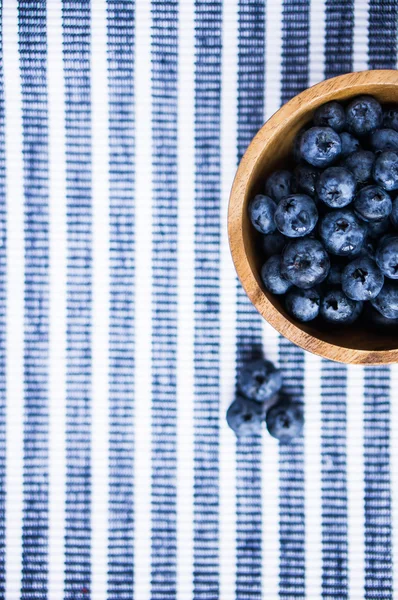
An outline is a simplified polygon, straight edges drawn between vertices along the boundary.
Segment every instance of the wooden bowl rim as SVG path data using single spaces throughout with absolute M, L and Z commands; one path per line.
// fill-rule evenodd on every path
M 337 98 L 338 92 L 349 88 L 353 95 L 364 93 L 363 86 L 368 85 L 380 87 L 398 85 L 398 70 L 373 70 L 346 74 L 323 81 L 305 90 L 286 103 L 265 123 L 252 140 L 240 162 L 233 183 L 230 195 L 228 213 L 228 234 L 231 253 L 238 276 L 247 295 L 257 310 L 278 332 L 297 345 L 304 349 L 328 359 L 349 364 L 389 364 L 398 362 L 398 349 L 378 350 L 365 350 L 342 347 L 320 339 L 300 329 L 296 324 L 289 321 L 268 299 L 259 285 L 247 257 L 243 235 L 242 218 L 246 189 L 258 160 L 261 156 L 267 143 L 275 138 L 287 120 L 293 115 L 303 115 L 317 107 L 321 96 L 324 102 Z

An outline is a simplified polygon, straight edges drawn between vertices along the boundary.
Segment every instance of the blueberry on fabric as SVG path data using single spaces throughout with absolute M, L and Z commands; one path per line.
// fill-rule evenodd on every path
M 276 208 L 274 216 L 275 223 L 279 231 L 288 237 L 301 237 L 306 235 L 314 229 L 318 219 L 318 214 L 316 206 L 313 200 L 308 196 L 304 194 L 292 194 L 282 199 Z
M 340 137 L 331 127 L 312 127 L 302 134 L 299 147 L 301 157 L 308 163 L 316 167 L 325 167 L 330 165 L 340 156 L 341 150 L 341 142 Z
M 330 253 L 341 256 L 352 256 L 360 252 L 366 236 L 367 230 L 366 224 L 362 221 L 349 209 L 344 209 L 329 212 L 321 219 L 319 227 L 319 233 L 325 247 Z
M 306 165 L 298 165 L 294 170 L 291 185 L 293 193 L 303 193 L 308 195 L 312 197 L 315 196 L 315 186 L 317 179 L 319 175 L 319 171 L 313 167 Z
M 382 289 L 376 298 L 371 301 L 372 306 L 382 315 L 388 319 L 398 319 L 398 286 L 397 282 L 386 279 L 382 288 Z
M 272 256 L 276 254 L 281 254 L 282 251 L 287 241 L 285 237 L 277 230 L 270 234 L 264 235 L 262 238 L 262 245 L 265 255 L 268 257 Z
M 341 157 L 344 158 L 352 153 L 361 149 L 361 145 L 357 138 L 356 138 L 351 134 L 347 132 L 340 132 L 341 146 Z
M 379 102 L 371 96 L 363 95 L 353 99 L 348 105 L 346 109 L 346 121 L 348 130 L 355 135 L 362 136 L 370 133 L 381 126 L 382 122 L 383 114 L 382 108 Z
M 363 303 L 352 300 L 346 296 L 342 290 L 338 289 L 330 289 L 325 294 L 321 300 L 320 313 L 323 318 L 330 323 L 339 324 L 352 324 L 359 316 L 363 307 Z
M 356 196 L 354 203 L 354 208 L 357 215 L 366 222 L 377 222 L 384 221 L 390 214 L 392 210 L 392 203 L 390 195 L 382 188 L 376 185 L 370 185 L 361 189 Z
M 396 108 L 388 108 L 390 109 L 385 109 L 383 115 L 383 123 L 384 127 L 389 128 L 391 128 L 397 131 L 398 131 L 398 109 Z
M 269 400 L 281 389 L 282 383 L 282 379 L 281 372 L 276 368 L 272 362 L 262 359 L 258 359 L 245 365 L 240 372 L 238 378 L 238 388 L 243 395 L 248 398 L 259 403 L 265 402 Z
M 344 269 L 342 275 L 342 289 L 348 298 L 358 301 L 365 301 L 370 300 L 376 297 L 382 289 L 384 282 L 384 275 L 373 260 L 365 256 L 361 256 L 349 263 Z
M 261 272 L 261 278 L 267 290 L 276 295 L 284 294 L 293 284 L 282 276 L 281 269 L 281 255 L 274 255 L 267 260 L 262 267 Z
M 376 262 L 383 274 L 390 279 L 398 279 L 398 236 L 386 236 L 380 243 L 376 253 Z
M 366 183 L 371 180 L 372 176 L 372 172 L 375 160 L 375 155 L 373 152 L 366 150 L 359 150 L 352 153 L 344 160 L 344 166 L 352 172 L 358 183 Z
M 264 404 L 246 398 L 238 394 L 236 398 L 228 408 L 226 416 L 228 425 L 235 433 L 239 437 L 245 437 L 252 436 L 261 432 L 265 418 L 265 408 Z
M 373 151 L 379 152 L 384 151 L 389 149 L 396 150 L 398 149 L 398 132 L 393 129 L 386 128 L 384 129 L 378 129 L 372 133 L 370 140 L 370 144 Z
M 290 194 L 291 188 L 291 183 L 292 173 L 286 170 L 279 170 L 272 173 L 268 178 L 266 183 L 265 190 L 266 194 L 278 202 L 284 197 Z
M 295 438 L 301 435 L 303 429 L 304 421 L 303 405 L 292 401 L 286 398 L 287 399 L 283 399 L 268 410 L 266 416 L 266 424 L 268 432 L 282 443 L 289 443 Z
M 305 238 L 288 243 L 282 254 L 281 270 L 284 277 L 290 281 L 296 286 L 303 289 L 308 289 L 320 283 L 327 277 L 330 266 L 330 262 L 329 257 L 324 247 L 317 239 Z
M 331 101 L 322 105 L 315 110 L 313 121 L 316 126 L 325 127 L 329 127 L 333 129 L 339 133 L 344 129 L 346 119 L 345 115 L 345 111 L 342 105 L 336 101 Z
M 274 216 L 276 208 L 276 203 L 269 196 L 257 194 L 249 204 L 249 216 L 252 223 L 256 230 L 265 234 L 272 233 L 276 228 L 274 220 Z
M 286 308 L 289 314 L 302 322 L 307 322 L 316 318 L 319 314 L 320 302 L 320 296 L 318 292 L 315 288 L 305 289 L 294 287 L 286 294 L 285 303 Z
M 354 198 L 356 187 L 356 180 L 353 174 L 345 168 L 340 166 L 326 168 L 318 179 L 316 185 L 316 191 L 319 199 L 332 208 L 341 208 L 349 204 Z
M 376 182 L 386 190 L 389 191 L 398 189 L 398 151 L 388 150 L 383 152 L 376 158 L 373 169 L 373 177 Z

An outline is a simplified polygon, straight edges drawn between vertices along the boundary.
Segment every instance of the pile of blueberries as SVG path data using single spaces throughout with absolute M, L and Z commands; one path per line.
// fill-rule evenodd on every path
M 352 324 L 365 308 L 368 322 L 373 322 L 377 327 L 398 325 L 398 197 L 394 194 L 398 187 L 398 107 L 382 107 L 374 97 L 364 95 L 355 98 L 345 106 L 335 101 L 324 104 L 315 111 L 312 124 L 299 132 L 293 146 L 294 170 L 278 170 L 271 174 L 265 183 L 265 193 L 256 195 L 249 204 L 249 216 L 254 228 L 262 234 L 261 247 L 266 260 L 261 269 L 261 277 L 266 289 L 274 295 L 283 295 L 287 313 L 303 323 L 319 318 L 334 325 Z
M 238 377 L 238 391 L 236 398 L 227 411 L 227 421 L 238 437 L 245 437 L 260 433 L 265 421 L 269 433 L 283 443 L 287 443 L 300 434 L 303 427 L 303 408 L 302 404 L 281 393 L 282 383 L 281 373 L 272 362 L 262 359 L 257 359 L 243 366 Z

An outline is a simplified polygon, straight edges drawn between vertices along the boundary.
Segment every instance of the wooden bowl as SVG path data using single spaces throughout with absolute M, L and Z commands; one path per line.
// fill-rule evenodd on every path
M 347 100 L 360 94 L 371 94 L 383 103 L 398 103 L 398 70 L 376 70 L 348 74 L 324 81 L 302 92 L 287 103 L 268 120 L 253 139 L 239 165 L 231 191 L 228 218 L 228 229 L 231 252 L 238 276 L 250 300 L 262 316 L 278 331 L 287 338 L 304 349 L 329 359 L 345 363 L 378 364 L 390 364 L 398 361 L 398 335 L 392 331 L 381 332 L 367 328 L 364 320 L 344 328 L 331 328 L 322 324 L 300 323 L 291 318 L 284 309 L 279 299 L 266 291 L 261 281 L 260 272 L 263 260 L 261 252 L 258 247 L 260 236 L 251 225 L 247 212 L 248 201 L 257 193 L 264 190 L 264 182 L 268 174 L 289 164 L 289 157 L 295 135 L 311 119 L 316 108 L 329 100 Z

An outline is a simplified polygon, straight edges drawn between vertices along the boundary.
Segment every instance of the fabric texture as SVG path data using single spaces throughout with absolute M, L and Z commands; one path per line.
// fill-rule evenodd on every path
M 397 67 L 397 0 L 4 0 L 1 5 L 0 120 L 0 597 L 9 600 L 127 600 L 398 599 L 398 368 L 346 366 L 311 356 L 278 335 L 254 310 L 236 277 L 229 252 L 226 228 L 228 197 L 237 164 L 258 128 L 285 102 L 310 85 L 348 71 Z M 224 416 L 235 395 L 236 373 L 245 361 L 263 355 L 280 365 L 286 393 L 305 403 L 305 434 L 290 445 L 281 446 L 267 434 L 237 441 Z

